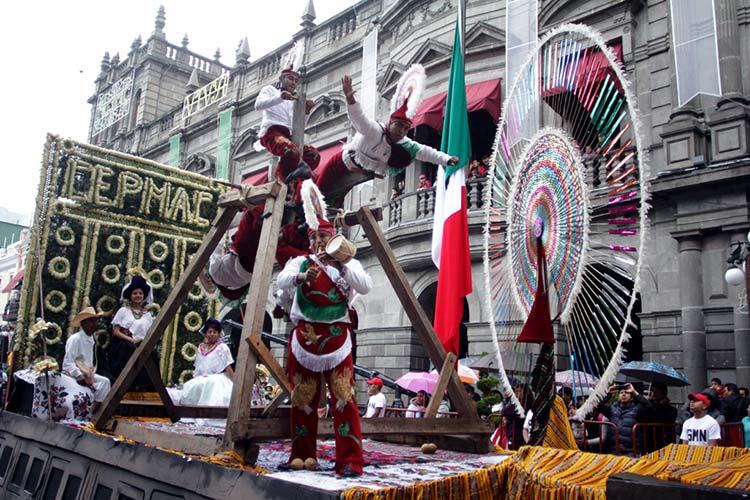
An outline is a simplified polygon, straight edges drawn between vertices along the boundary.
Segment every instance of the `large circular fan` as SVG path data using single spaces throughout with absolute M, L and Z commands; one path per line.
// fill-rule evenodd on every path
M 556 326 L 558 370 L 572 369 L 567 384 L 587 400 L 577 413 L 585 416 L 607 391 L 622 361 L 638 291 L 639 278 L 647 231 L 647 170 L 634 99 L 615 50 L 605 44 L 600 35 L 584 25 L 563 25 L 544 35 L 521 68 L 507 95 L 497 133 L 489 176 L 485 249 L 485 270 L 488 306 L 494 320 L 490 322 L 504 391 L 529 380 L 538 346 L 515 342 L 534 302 L 538 279 L 536 233 L 541 232 L 547 266 L 550 307 Z M 519 411 L 522 406 L 514 394 L 513 399 Z

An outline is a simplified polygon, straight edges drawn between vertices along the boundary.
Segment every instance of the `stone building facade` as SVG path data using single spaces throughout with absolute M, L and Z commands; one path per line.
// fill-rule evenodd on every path
M 645 258 L 641 297 L 640 328 L 632 342 L 631 353 L 683 369 L 697 390 L 713 375 L 750 387 L 750 322 L 743 289 L 730 288 L 723 279 L 731 241 L 747 241 L 750 174 L 750 0 L 716 0 L 716 21 L 723 94 L 720 98 L 701 95 L 678 107 L 669 0 L 539 0 L 539 33 L 567 22 L 586 23 L 602 33 L 605 40 L 621 42 L 624 65 L 636 91 L 652 172 L 651 251 Z M 261 117 L 253 105 L 262 86 L 276 82 L 284 56 L 296 41 L 304 45 L 304 92 L 315 102 L 306 131 L 306 141 L 326 151 L 352 136 L 339 81 L 343 74 L 353 75 L 356 88 L 360 85 L 363 37 L 372 30 L 378 29 L 378 118 L 384 119 L 399 76 L 411 63 L 423 63 L 428 73 L 426 97 L 446 91 L 457 0 L 363 0 L 323 22 L 316 23 L 313 1 L 309 0 L 301 18 L 301 28 L 289 43 L 253 61 L 247 40 L 241 41 L 231 66 L 189 51 L 187 37 L 179 46 L 166 41 L 164 11 L 158 13 L 153 34 L 144 42 L 137 38 L 125 60 L 104 58 L 93 97 L 90 142 L 239 183 L 261 180 L 274 162 L 267 152 L 254 149 Z M 384 205 L 382 227 L 417 296 L 429 313 L 433 310 L 437 275 L 430 258 L 433 190 L 415 191 L 419 173 L 431 174 L 434 167 L 418 164 L 405 172 L 406 195 L 389 202 L 395 178 L 377 179 L 353 189 L 346 206 Z M 359 303 L 358 363 L 395 378 L 409 370 L 427 369 L 429 361 L 366 241 L 355 229 L 349 236 L 358 243 L 360 260 L 373 277 L 375 291 Z M 471 0 L 467 2 L 466 57 L 466 85 L 503 79 L 505 63 L 505 1 Z M 488 327 L 490 316 L 479 297 L 485 293 L 482 263 L 482 181 L 470 181 L 470 242 L 475 290 L 467 299 L 462 343 L 469 356 L 493 350 Z M 500 112 L 485 105 L 475 114 L 474 151 L 487 154 L 495 133 L 493 120 Z M 100 103 L 119 85 L 122 113 L 112 124 L 102 120 Z M 416 131 L 418 140 L 439 144 L 438 132 L 421 128 Z M 288 326 L 275 321 L 274 332 L 283 335 Z

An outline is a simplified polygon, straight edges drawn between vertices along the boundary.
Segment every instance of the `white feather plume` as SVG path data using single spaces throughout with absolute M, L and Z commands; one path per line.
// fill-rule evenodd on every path
M 407 107 L 406 114 L 410 119 L 415 116 L 422 99 L 426 77 L 426 73 L 424 67 L 419 64 L 414 64 L 408 68 L 400 78 L 393 97 L 391 100 L 390 112 L 392 113 L 403 105 L 404 100 L 407 100 Z
M 305 221 L 312 230 L 317 230 L 319 226 L 318 215 L 325 220 L 328 220 L 326 216 L 327 205 L 321 192 L 311 179 L 307 179 L 302 183 L 301 190 L 301 196 L 303 203 L 303 209 L 305 217 Z
M 285 55 L 282 62 L 282 69 L 286 69 L 290 68 L 297 72 L 301 66 L 304 55 L 304 48 L 303 44 L 296 40 L 295 42 L 288 52 Z

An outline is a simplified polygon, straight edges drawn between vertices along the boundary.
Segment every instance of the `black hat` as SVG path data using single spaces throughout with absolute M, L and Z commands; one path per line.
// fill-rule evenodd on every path
M 130 300 L 132 293 L 137 289 L 143 290 L 144 296 L 144 303 L 150 302 L 152 299 L 151 293 L 152 287 L 144 277 L 136 273 L 132 278 L 129 284 L 124 287 L 120 298 Z
M 205 322 L 199 331 L 201 334 L 205 335 L 206 331 L 209 327 L 215 328 L 217 330 L 221 333 L 223 329 L 221 322 L 216 319 L 210 316 Z

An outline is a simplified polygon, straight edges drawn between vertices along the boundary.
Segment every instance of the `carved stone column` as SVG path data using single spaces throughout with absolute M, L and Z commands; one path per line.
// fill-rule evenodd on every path
M 712 137 L 711 146 L 712 161 L 724 161 L 747 157 L 750 153 L 750 112 L 748 108 L 748 100 L 742 95 L 742 75 L 740 49 L 740 36 L 738 28 L 737 7 L 737 0 L 717 0 L 716 7 L 717 39 L 721 80 L 722 96 L 715 109 L 710 111 L 707 122 Z
M 706 337 L 703 308 L 702 247 L 702 237 L 698 232 L 689 234 L 677 236 L 679 248 L 679 268 L 682 336 L 683 369 L 690 383 L 690 391 L 702 391 L 707 386 L 706 359 Z

